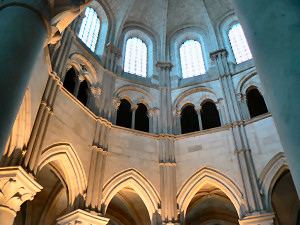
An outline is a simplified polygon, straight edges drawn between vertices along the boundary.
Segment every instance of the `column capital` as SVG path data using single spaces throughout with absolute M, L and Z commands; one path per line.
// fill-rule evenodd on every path
M 100 87 L 92 87 L 91 86 L 90 91 L 95 98 L 100 98 L 101 94 L 101 92 L 102 92 Z
M 105 52 L 110 54 L 114 54 L 117 58 L 121 57 L 122 54 L 121 50 L 112 44 L 110 43 L 108 43 L 105 47 Z
M 247 216 L 240 220 L 239 219 L 239 224 L 242 225 L 255 225 L 259 224 L 262 225 L 274 225 L 273 220 L 275 217 L 274 213 L 266 213 L 264 214 L 259 214 L 255 215 Z
M 42 190 L 42 186 L 37 183 L 22 167 L 16 166 L 18 167 L 4 167 L 0 168 L 0 208 L 4 207 L 10 210 L 14 214 L 20 210 L 20 206 L 27 200 L 33 200 L 33 199 L 37 192 L 39 192 Z
M 200 114 L 202 109 L 202 106 L 196 106 L 198 107 L 194 107 L 195 111 Z
M 152 117 L 157 117 L 159 114 L 159 108 L 155 107 L 150 109 L 149 109 L 147 113 L 149 117 L 154 118 Z
M 174 118 L 175 117 L 180 117 L 181 115 L 181 110 L 177 109 L 178 108 L 173 108 L 172 113 Z
M 226 49 L 221 49 L 210 53 L 210 58 L 214 61 L 218 59 L 218 58 L 227 57 L 228 55 L 228 53 Z
M 80 83 L 84 81 L 85 79 L 85 78 L 84 74 L 81 73 L 77 75 L 77 77 Z
M 78 209 L 72 212 L 57 219 L 57 223 L 60 225 L 102 225 L 106 225 L 109 221 L 109 219 L 101 216 L 96 213 L 93 213 Z
M 167 70 L 171 71 L 173 67 L 173 64 L 169 62 L 157 62 L 156 65 L 156 67 L 160 69 L 161 70 Z
M 246 95 L 241 93 L 240 93 L 236 94 L 236 95 L 239 102 L 245 102 L 246 100 Z
M 118 110 L 119 107 L 121 103 L 122 102 L 118 99 L 120 98 L 113 97 L 113 106 L 115 110 Z
M 138 109 L 138 105 L 134 104 L 130 106 L 132 107 L 131 108 L 132 112 L 134 112 Z

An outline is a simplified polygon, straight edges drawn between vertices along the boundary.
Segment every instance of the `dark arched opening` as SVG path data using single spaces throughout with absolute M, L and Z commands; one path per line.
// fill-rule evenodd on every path
M 273 210 L 275 214 L 275 225 L 292 224 L 299 225 L 299 220 L 298 216 L 300 213 L 300 204 L 291 174 L 287 169 L 277 180 L 272 191 L 271 200 Z
M 87 104 L 88 96 L 88 84 L 86 80 L 85 80 L 81 82 L 78 93 L 77 98 L 83 105 L 86 105 Z
M 75 81 L 76 73 L 74 69 L 75 68 L 72 68 L 68 70 L 65 77 L 63 85 L 69 92 L 73 94 L 74 93 L 75 85 Z
M 252 90 L 247 91 L 246 95 L 247 99 L 247 103 L 249 111 L 251 118 L 264 114 L 268 112 L 268 110 L 263 97 L 262 96 L 256 88 L 250 89 Z
M 132 118 L 131 105 L 126 99 L 122 99 L 119 107 L 117 113 L 117 120 L 116 125 L 128 128 L 131 128 Z
M 181 126 L 182 134 L 187 133 L 198 131 L 199 131 L 199 123 L 197 114 L 195 110 L 194 106 L 190 105 L 185 107 L 184 108 L 181 113 Z
M 135 113 L 135 129 L 140 131 L 149 132 L 149 119 L 147 113 L 147 108 L 144 104 L 140 103 L 139 102 L 138 107 Z
M 203 130 L 217 127 L 221 126 L 219 114 L 215 104 L 209 100 L 202 105 L 201 116 Z

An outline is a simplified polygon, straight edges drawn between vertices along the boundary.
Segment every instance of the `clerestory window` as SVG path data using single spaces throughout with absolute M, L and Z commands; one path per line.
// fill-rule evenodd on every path
M 85 11 L 85 16 L 83 20 L 82 21 L 78 37 L 94 52 L 96 47 L 96 45 L 98 38 L 100 27 L 100 20 L 98 17 L 97 13 L 92 8 L 88 7 L 87 7 Z
M 124 72 L 126 72 L 134 74 L 145 77 L 147 76 L 147 45 L 140 39 L 136 37 L 131 37 L 133 38 L 128 39 L 126 43 L 125 51 Z
M 181 62 L 182 74 L 183 78 L 186 78 L 195 76 L 203 74 L 206 72 L 205 67 L 202 50 L 201 44 L 197 41 L 193 40 L 186 40 L 180 47 L 180 58 Z
M 236 61 L 237 64 L 241 63 L 253 58 L 250 50 L 245 36 L 242 28 L 240 24 L 239 23 L 234 25 L 233 25 L 229 31 L 228 34 L 231 45 Z

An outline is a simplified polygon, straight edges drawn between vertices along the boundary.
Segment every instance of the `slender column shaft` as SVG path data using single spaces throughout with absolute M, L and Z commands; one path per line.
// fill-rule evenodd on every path
M 300 31 L 299 26 L 300 2 L 292 0 L 279 0 L 275 1 L 263 0 L 233 0 L 233 2 L 243 28 L 255 61 L 256 67 L 266 95 L 266 99 L 271 112 L 281 140 L 291 171 L 298 194 L 300 194 L 300 162 L 299 164 L 300 153 L 299 149 L 300 143 L 300 106 L 299 102 L 300 96 L 300 63 L 300 55 L 299 51 L 300 47 Z
M 24 6 L 11 5 L 6 7 L 2 4 L 0 4 L 0 21 L 6 21 L 0 23 L 0 32 L 1 36 L 0 43 L 0 66 L 1 70 L 0 79 L 1 79 L 0 86 L 0 125 L 1 129 L 0 134 L 0 156 L 2 156 L 10 133 L 27 88 L 35 63 L 47 37 L 47 30 L 45 22 L 39 13 Z

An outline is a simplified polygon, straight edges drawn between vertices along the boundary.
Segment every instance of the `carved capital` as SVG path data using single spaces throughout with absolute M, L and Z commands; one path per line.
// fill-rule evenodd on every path
M 86 79 L 85 78 L 83 74 L 78 74 L 78 76 L 77 76 L 79 81 L 82 82 Z
M 102 216 L 96 213 L 89 212 L 82 210 L 79 209 L 72 212 L 57 219 L 57 223 L 60 225 L 102 225 L 106 225 L 109 221 L 109 219 Z
M 96 98 L 100 98 L 102 90 L 101 92 L 101 89 L 98 87 L 91 87 L 90 90 L 94 97 Z
M 199 106 L 194 108 L 198 115 L 199 113 L 200 115 L 202 108 L 202 106 Z
M 121 57 L 122 53 L 121 55 L 121 50 L 115 46 L 109 43 L 109 44 L 106 45 L 105 48 L 106 53 L 113 54 L 115 54 L 113 55 L 117 58 Z
M 159 114 L 159 109 L 156 107 L 149 109 L 148 112 L 148 116 L 152 118 L 155 117 L 157 117 Z
M 27 200 L 33 200 L 36 193 L 42 191 L 42 186 L 37 183 L 22 167 L 4 167 L 0 169 L 0 208 L 3 207 L 7 208 L 11 210 L 15 213 L 20 210 L 20 206 Z
M 138 109 L 138 105 L 131 105 L 131 109 L 133 113 L 134 112 Z
M 113 106 L 115 110 L 118 110 L 121 103 L 121 102 L 118 98 L 114 97 L 113 100 Z
M 167 70 L 171 71 L 173 67 L 173 64 L 169 62 L 157 62 L 156 67 L 160 69 L 161 70 Z
M 219 58 L 227 57 L 228 55 L 228 53 L 226 49 L 221 49 L 210 53 L 210 58 L 213 60 L 211 61 L 215 61 Z
M 246 100 L 246 95 L 241 93 L 240 93 L 236 94 L 236 95 L 239 102 L 245 102 Z
M 176 108 L 175 107 L 172 111 L 173 117 L 180 117 L 181 115 L 181 110 L 179 110 Z

